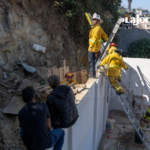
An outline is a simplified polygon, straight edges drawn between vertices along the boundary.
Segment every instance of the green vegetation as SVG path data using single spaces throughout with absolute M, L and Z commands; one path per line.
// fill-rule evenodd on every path
M 126 11 L 124 11 L 126 10 L 122 8 L 118 10 L 119 14 L 122 16 L 124 16 Z
M 69 19 L 71 33 L 73 34 L 77 42 L 88 42 L 88 36 L 90 28 L 89 24 L 85 16 L 85 12 L 89 12 L 92 14 L 96 12 L 96 13 L 100 14 L 101 17 L 103 21 L 103 25 L 102 23 L 101 25 L 104 30 L 108 35 L 109 36 L 113 28 L 119 17 L 118 9 L 119 3 L 122 1 L 120 0 L 78 0 L 58 0 L 59 3 L 61 3 L 56 5 L 58 6 L 62 16 L 67 18 L 68 19 Z M 114 42 L 119 41 L 117 40 L 119 39 L 115 38 Z M 110 16 L 111 18 L 111 23 L 110 20 Z
M 150 17 L 150 14 L 148 14 L 148 17 Z
M 129 55 L 130 57 L 139 58 L 150 58 L 150 39 L 144 38 L 139 40 L 138 40 L 130 44 L 128 48 Z
M 134 12 L 136 12 L 136 9 L 134 8 L 131 10 Z

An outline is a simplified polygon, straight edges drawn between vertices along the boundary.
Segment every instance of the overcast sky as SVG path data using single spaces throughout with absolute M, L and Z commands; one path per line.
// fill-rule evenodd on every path
M 150 0 L 132 0 L 131 8 L 133 9 L 133 8 L 137 9 L 136 8 L 142 7 L 142 9 L 148 9 L 150 12 Z M 123 7 L 128 8 L 128 0 L 122 0 L 122 6 L 125 6 Z

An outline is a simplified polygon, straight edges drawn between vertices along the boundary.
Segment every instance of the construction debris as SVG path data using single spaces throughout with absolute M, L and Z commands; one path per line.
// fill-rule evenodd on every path
M 46 51 L 46 47 L 39 45 L 34 43 L 32 48 L 34 48 L 32 49 L 36 51 L 44 54 Z
M 19 64 L 21 64 L 24 68 L 25 70 L 31 73 L 33 73 L 37 72 L 37 69 L 33 67 L 28 65 L 29 64 L 23 63 L 23 62 L 21 58 L 20 59 L 18 63 Z
M 35 89 L 37 101 L 45 103 L 48 95 L 53 89 L 47 84 L 39 86 L 41 85 L 35 81 L 30 80 L 26 79 L 25 78 L 19 88 L 15 91 L 13 90 L 11 91 L 14 95 L 8 104 L 3 111 L 3 113 L 12 114 L 13 114 L 17 115 L 20 110 L 25 104 L 22 99 L 21 94 L 22 96 L 22 90 L 26 87 L 31 86 Z M 64 60 L 64 68 L 57 68 L 57 66 L 55 66 L 49 70 L 48 69 L 47 77 L 49 77 L 51 75 L 58 75 L 60 79 L 64 80 L 64 74 L 67 72 L 69 72 L 69 66 L 66 66 L 65 64 L 66 64 Z M 79 80 L 79 83 L 86 83 L 87 81 L 87 72 L 84 70 L 76 72 L 75 73 L 75 78 Z M 69 86 L 72 88 L 74 95 L 75 95 L 82 92 L 82 91 L 86 89 L 86 85 L 85 84 L 81 84 L 75 85 L 77 83 L 74 83 Z M 30 66 L 22 64 L 27 68 L 24 68 L 30 72 L 34 72 L 36 70 Z M 65 85 L 69 83 L 67 82 L 65 83 L 62 84 Z M 1 84 L 4 86 L 4 83 Z M 20 59 L 22 63 L 23 63 L 21 59 Z M 9 88 L 8 86 L 7 88 Z

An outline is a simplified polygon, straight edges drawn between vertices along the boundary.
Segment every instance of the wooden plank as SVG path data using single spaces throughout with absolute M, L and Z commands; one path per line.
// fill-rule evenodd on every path
M 60 80 L 61 83 L 64 79 L 64 75 L 63 68 L 59 68 Z
M 23 106 L 25 106 L 25 104 L 21 97 L 15 95 L 14 97 L 13 95 L 13 97 L 5 108 L 3 112 L 5 113 L 14 114 L 18 114 L 18 113 Z M 16 93 L 16 94 L 20 95 L 22 94 L 21 91 L 25 88 L 29 86 L 32 86 L 35 90 L 38 86 L 39 87 L 40 84 L 34 81 L 26 79 L 24 79 L 22 83 L 18 89 Z
M 49 86 L 47 86 L 43 88 L 37 91 L 42 92 L 46 90 L 51 89 L 51 87 Z
M 22 99 L 22 98 L 17 96 L 13 96 L 13 97 L 3 111 L 3 113 L 12 114 L 13 114 L 17 115 L 20 110 L 26 105 Z
M 35 90 L 39 90 L 49 85 L 47 84 L 40 86 L 36 88 L 35 89 Z
M 66 73 L 69 72 L 69 66 L 66 66 Z
M 60 79 L 60 81 L 61 83 L 64 79 L 65 80 L 64 70 L 63 66 L 62 68 L 58 68 L 57 73 Z M 65 71 L 66 69 L 66 73 L 69 72 L 69 66 L 66 66 L 66 67 Z
M 78 83 L 81 84 L 82 84 L 81 73 L 81 71 L 78 71 L 76 76 L 77 78 Z
M 72 85 L 75 90 L 74 84 L 75 86 L 76 82 L 74 82 L 68 86 L 70 86 L 71 87 Z
M 84 84 L 77 84 L 73 86 L 76 88 L 85 88 L 87 86 Z
M 52 69 L 51 69 L 49 70 L 48 70 L 47 74 L 47 78 L 49 78 L 52 74 Z
M 57 75 L 57 66 L 55 65 L 52 69 L 52 75 Z
M 57 70 L 57 74 L 60 80 L 60 69 L 58 68 Z
M 64 76 L 65 78 L 66 70 L 66 60 L 64 58 L 63 64 Z
M 75 71 L 73 74 L 74 75 L 73 79 L 77 80 L 77 74 Z M 77 81 L 77 82 L 78 82 L 79 81 Z
M 60 85 L 65 85 L 69 83 L 68 81 L 62 84 Z
M 86 83 L 88 78 L 87 71 L 86 70 L 82 70 L 81 73 L 81 83 L 84 84 Z

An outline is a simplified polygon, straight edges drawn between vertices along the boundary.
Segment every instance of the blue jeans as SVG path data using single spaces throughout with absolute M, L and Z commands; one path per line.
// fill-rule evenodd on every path
M 63 130 L 59 128 L 57 129 L 55 129 L 49 132 L 51 136 L 52 139 L 52 143 L 50 148 L 53 147 L 54 147 L 53 150 L 61 150 L 64 142 L 64 138 L 65 134 L 64 130 Z M 21 127 L 20 132 L 21 136 L 23 136 L 23 131 Z
M 52 142 L 51 147 L 53 147 L 54 146 L 53 150 L 61 150 L 64 142 L 64 138 L 65 134 L 64 130 L 63 130 L 59 128 L 57 129 L 53 129 L 55 130 L 50 131 L 50 134 L 52 138 Z
M 96 61 L 96 56 L 94 55 L 96 55 L 94 52 L 90 53 L 92 52 L 88 52 L 88 57 L 91 68 L 92 74 L 94 78 L 96 76 L 96 72 L 95 67 L 96 63 L 97 59 Z

